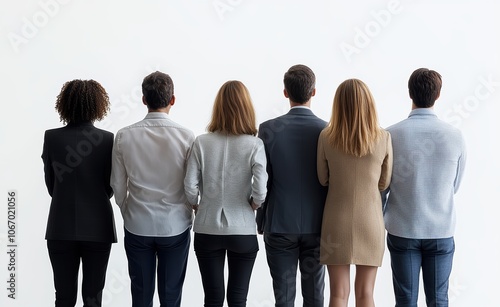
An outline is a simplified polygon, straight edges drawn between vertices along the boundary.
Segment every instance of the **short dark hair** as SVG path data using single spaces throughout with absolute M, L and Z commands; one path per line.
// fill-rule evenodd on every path
M 285 74 L 284 77 L 284 87 L 288 94 L 290 100 L 295 103 L 303 104 L 309 101 L 312 95 L 315 88 L 315 75 L 313 71 L 308 67 L 300 64 L 292 66 Z
M 142 87 L 142 91 L 145 101 L 147 105 L 149 110 L 155 110 L 167 107 L 172 99 L 174 92 L 174 87 L 173 82 L 169 75 L 158 71 L 156 71 L 146 76 L 143 80 Z
M 409 79 L 408 83 L 409 93 L 410 97 L 415 105 L 419 108 L 427 108 L 432 107 L 439 96 L 442 85 L 441 75 L 434 70 L 430 70 L 426 68 L 419 68 L 413 72 Z
M 93 122 L 97 120 L 102 120 L 107 114 L 110 109 L 110 103 L 108 95 L 104 88 L 97 81 L 91 80 L 84 80 L 76 79 L 65 83 L 56 99 L 55 109 L 59 113 L 61 122 L 70 123 Z

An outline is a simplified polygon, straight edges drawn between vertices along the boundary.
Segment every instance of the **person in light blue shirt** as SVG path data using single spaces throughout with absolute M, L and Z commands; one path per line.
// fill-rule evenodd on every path
M 384 209 L 384 219 L 387 231 L 387 242 L 390 253 L 396 306 L 417 307 L 420 269 L 422 274 L 427 306 L 448 306 L 448 286 L 455 246 L 454 235 L 456 219 L 454 200 L 454 194 L 458 191 L 463 174 L 466 160 L 465 144 L 461 131 L 437 118 L 433 108 L 435 101 L 439 98 L 442 82 L 441 75 L 435 71 L 423 68 L 414 71 L 408 82 L 410 99 L 412 99 L 412 110 L 408 118 L 388 128 L 391 135 L 394 156 L 392 180 L 388 189 L 382 193 Z

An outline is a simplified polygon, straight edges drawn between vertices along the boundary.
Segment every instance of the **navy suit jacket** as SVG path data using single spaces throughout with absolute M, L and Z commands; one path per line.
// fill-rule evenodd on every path
M 263 140 L 267 157 L 268 189 L 266 200 L 263 205 L 257 212 L 257 226 L 259 232 L 287 234 L 319 234 L 321 229 L 323 210 L 327 192 L 327 188 L 321 185 L 318 180 L 317 169 L 317 147 L 319 134 L 325 128 L 327 123 L 314 115 L 310 109 L 302 108 L 292 108 L 287 114 L 265 122 L 260 125 L 258 136 Z
M 110 201 L 113 194 L 110 184 L 111 164 L 111 156 L 113 144 L 113 133 L 94 127 L 91 123 L 70 124 L 61 128 L 49 130 L 45 132 L 42 157 L 44 164 L 45 181 L 49 193 L 52 198 L 50 208 L 45 239 L 52 240 L 65 240 L 103 242 L 116 242 L 116 236 L 113 212 Z

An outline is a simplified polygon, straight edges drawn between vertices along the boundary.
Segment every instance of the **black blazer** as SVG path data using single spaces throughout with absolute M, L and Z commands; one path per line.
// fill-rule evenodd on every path
M 286 234 L 319 234 L 321 229 L 323 210 L 328 189 L 319 183 L 317 172 L 317 147 L 319 134 L 325 128 L 327 123 L 313 114 L 311 110 L 303 108 L 293 108 L 287 114 L 262 123 L 259 128 L 259 136 L 264 142 L 267 159 L 267 170 L 269 177 L 267 186 L 268 190 L 266 200 L 261 208 L 257 212 L 257 226 L 260 233 L 264 232 Z
M 50 240 L 65 240 L 107 242 L 117 242 L 113 212 L 110 201 L 113 194 L 110 184 L 111 164 L 111 156 L 113 144 L 113 133 L 94 127 L 91 122 L 76 124 L 71 123 L 64 127 L 56 129 L 48 130 L 45 133 L 42 157 L 44 163 L 45 181 L 48 191 L 52 199 L 49 213 L 45 239 Z

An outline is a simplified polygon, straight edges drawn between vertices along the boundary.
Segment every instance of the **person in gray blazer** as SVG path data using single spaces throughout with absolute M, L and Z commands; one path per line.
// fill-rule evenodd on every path
M 311 97 L 315 95 L 315 76 L 312 70 L 304 65 L 294 65 L 284 74 L 284 96 L 289 99 L 291 110 L 286 114 L 260 124 L 258 136 L 263 140 L 267 159 L 268 185 L 268 193 L 265 201 L 257 213 L 258 230 L 264 237 L 267 259 L 273 281 L 275 300 L 275 306 L 295 306 L 297 263 L 301 273 L 301 283 L 304 306 L 324 306 L 324 268 L 319 262 L 320 231 L 327 190 L 319 183 L 316 169 L 318 136 L 327 123 L 315 116 L 310 109 Z
M 210 122 L 207 128 L 208 132 L 197 137 L 192 147 L 188 161 L 184 183 L 185 193 L 196 214 L 193 226 L 194 235 L 194 248 L 199 266 L 205 296 L 204 307 L 222 307 L 226 298 L 228 307 L 241 307 L 246 305 L 251 275 L 259 247 L 256 234 L 255 211 L 265 199 L 267 178 L 266 167 L 266 159 L 262 140 L 256 137 L 257 131 L 254 108 L 247 87 L 241 82 L 234 79 L 223 84 L 216 97 Z M 225 288 L 225 261 L 227 257 L 227 292 Z

